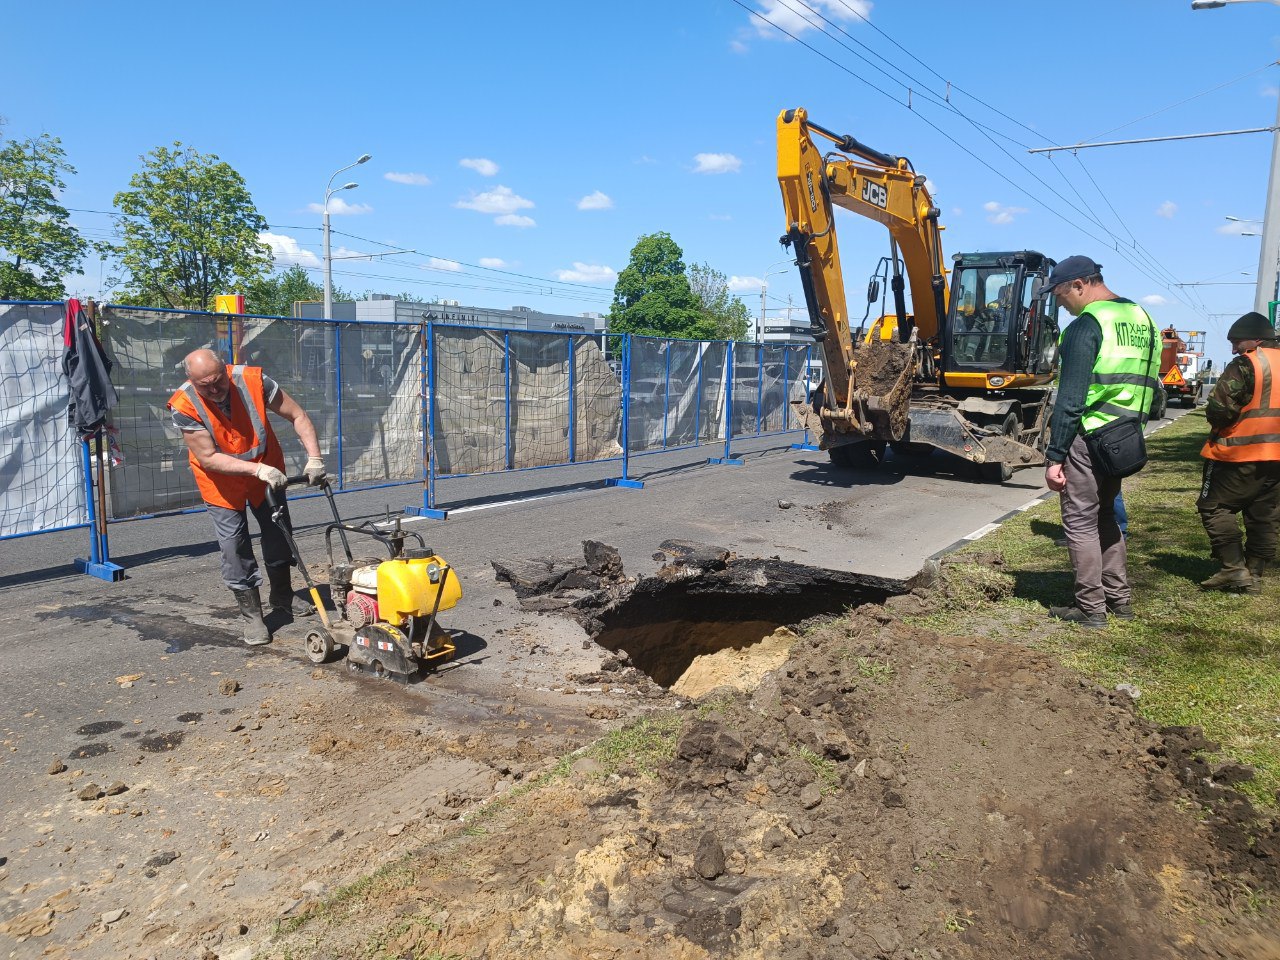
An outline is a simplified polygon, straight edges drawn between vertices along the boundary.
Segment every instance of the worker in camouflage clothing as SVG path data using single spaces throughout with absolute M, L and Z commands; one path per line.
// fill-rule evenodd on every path
M 1271 323 L 1259 313 L 1249 312 L 1234 323 L 1227 333 L 1236 357 L 1228 365 L 1207 400 L 1206 415 L 1212 430 L 1200 454 L 1205 458 L 1202 486 L 1197 505 L 1214 553 L 1223 569 L 1200 584 L 1205 589 L 1259 594 L 1265 568 L 1275 557 L 1280 530 L 1280 342 Z M 1243 539 L 1235 516 L 1243 514 L 1245 534 Z

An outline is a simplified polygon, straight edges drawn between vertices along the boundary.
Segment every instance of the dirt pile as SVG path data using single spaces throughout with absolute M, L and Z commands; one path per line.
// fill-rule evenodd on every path
M 807 631 L 784 663 L 751 692 L 723 690 L 684 708 L 675 754 L 651 779 L 582 758 L 568 777 L 520 797 L 482 825 L 426 849 L 401 887 L 377 898 L 384 919 L 401 918 L 389 956 L 429 952 L 498 958 L 866 958 L 930 957 L 1039 958 L 1280 957 L 1275 921 L 1280 835 L 1224 783 L 1249 775 L 1245 768 L 1208 768 L 1194 730 L 1155 731 L 1134 715 L 1129 697 L 1084 683 L 1043 654 L 986 640 L 946 637 L 904 624 L 880 607 L 864 607 L 850 618 Z M 345 956 L 352 946 L 330 928 L 312 956 Z

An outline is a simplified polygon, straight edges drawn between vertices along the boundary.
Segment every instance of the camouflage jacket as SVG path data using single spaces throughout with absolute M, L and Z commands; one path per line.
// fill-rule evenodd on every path
M 1216 430 L 1223 430 L 1234 424 L 1239 417 L 1242 409 L 1249 402 L 1254 390 L 1254 368 L 1247 356 L 1242 355 L 1234 358 L 1227 366 L 1215 385 L 1207 401 L 1206 417 L 1210 425 Z M 1280 348 L 1280 339 L 1260 340 L 1260 347 Z

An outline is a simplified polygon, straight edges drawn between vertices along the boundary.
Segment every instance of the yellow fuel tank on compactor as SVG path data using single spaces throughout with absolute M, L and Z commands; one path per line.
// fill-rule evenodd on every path
M 378 615 L 382 619 L 398 627 L 407 623 L 410 617 L 424 617 L 453 607 L 462 599 L 462 590 L 458 576 L 439 555 L 431 555 L 426 557 L 398 558 L 382 561 L 377 568 Z

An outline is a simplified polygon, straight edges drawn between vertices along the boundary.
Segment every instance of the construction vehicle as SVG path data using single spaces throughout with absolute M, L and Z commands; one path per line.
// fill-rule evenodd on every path
M 1171 326 L 1162 331 L 1162 349 L 1160 367 L 1160 375 L 1168 401 L 1176 400 L 1185 408 L 1194 407 L 1201 392 L 1202 364 L 1205 334 L 1201 331 L 1189 331 L 1181 333 Z
M 397 515 L 391 531 L 383 532 L 370 521 L 357 525 L 343 524 L 329 482 L 320 484 L 335 519 L 323 529 L 329 560 L 329 594 L 335 608 L 328 609 L 287 525 L 281 524 L 285 497 L 268 486 L 267 499 L 273 517 L 287 541 L 322 623 L 307 632 L 305 649 L 309 660 L 320 665 L 332 658 L 338 645 L 345 647 L 349 670 L 406 683 L 418 676 L 420 669 L 450 660 L 456 649 L 448 633 L 439 626 L 436 615 L 455 606 L 463 596 L 458 576 L 446 561 L 426 546 L 421 534 L 404 532 Z M 348 535 L 372 538 L 388 550 L 389 559 L 355 558 L 352 552 Z M 334 560 L 333 534 L 337 533 L 345 559 Z M 306 476 L 288 477 L 287 486 L 308 483 Z M 410 536 L 418 541 L 418 548 L 404 546 Z
M 810 325 L 823 350 L 825 376 L 806 419 L 835 464 L 852 466 L 879 462 L 887 444 L 899 452 L 920 453 L 942 450 L 975 465 L 984 479 L 1008 480 L 1015 469 L 1042 465 L 1055 392 L 1058 340 L 1057 305 L 1052 293 L 1042 296 L 1043 281 L 1056 262 L 1034 250 L 960 254 L 954 258 L 950 288 L 941 243 L 940 215 L 921 176 L 906 158 L 888 155 L 810 122 L 804 109 L 784 110 L 777 119 L 778 174 L 788 228 L 781 241 L 794 254 L 808 307 Z M 879 222 L 890 231 L 890 248 L 868 285 L 868 308 L 881 297 L 882 272 L 893 296 L 893 310 L 874 321 L 865 333 L 855 333 L 848 311 L 834 216 L 837 206 Z M 907 312 L 905 290 L 910 285 L 913 312 Z M 824 154 L 818 138 L 835 147 Z

